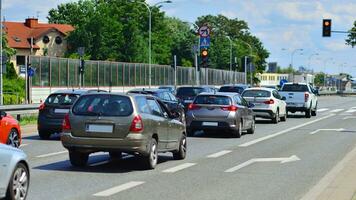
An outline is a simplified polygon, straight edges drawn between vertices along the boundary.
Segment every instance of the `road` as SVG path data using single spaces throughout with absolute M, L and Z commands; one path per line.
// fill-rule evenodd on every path
M 202 200 L 225 199 L 272 200 L 301 199 L 312 188 L 356 146 L 356 97 L 332 97 L 319 97 L 319 112 L 317 117 L 306 119 L 301 115 L 292 115 L 284 122 L 273 124 L 265 120 L 258 120 L 256 133 L 252 135 L 246 135 L 238 139 L 217 133 L 208 135 L 200 135 L 188 139 L 188 154 L 186 159 L 181 161 L 174 161 L 170 153 L 162 154 L 157 169 L 148 171 L 143 170 L 135 158 L 130 155 L 121 160 L 109 160 L 108 154 L 100 153 L 91 156 L 88 167 L 81 169 L 72 167 L 68 160 L 68 155 L 57 138 L 47 141 L 40 141 L 36 134 L 25 136 L 23 141 L 25 145 L 21 148 L 28 154 L 31 167 L 31 184 L 28 199 L 32 200 L 45 199 L 74 199 L 78 200 L 97 199 L 146 199 L 169 199 L 176 200 L 187 199 Z

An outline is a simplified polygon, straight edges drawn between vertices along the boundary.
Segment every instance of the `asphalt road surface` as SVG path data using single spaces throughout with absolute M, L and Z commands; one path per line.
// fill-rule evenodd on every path
M 205 200 L 219 199 L 278 200 L 301 199 L 312 188 L 356 146 L 356 97 L 332 97 L 319 97 L 318 116 L 307 119 L 299 114 L 292 115 L 284 122 L 273 124 L 267 120 L 258 120 L 255 135 L 245 135 L 238 139 L 218 132 L 207 135 L 198 134 L 198 136 L 188 138 L 188 154 L 186 159 L 181 161 L 174 161 L 170 153 L 160 155 L 159 164 L 155 170 L 144 171 L 135 157 L 127 156 L 120 160 L 110 160 L 108 154 L 102 153 L 91 155 L 88 166 L 84 168 L 78 168 L 72 167 L 68 159 L 68 153 L 62 146 L 57 136 L 47 141 L 40 140 L 36 133 L 24 137 L 22 149 L 27 153 L 31 167 L 31 181 L 28 199 L 32 200 L 47 199 L 73 200 L 102 199 L 127 199 L 134 200 L 139 199 L 152 200 L 161 199 L 180 200 L 184 199 Z

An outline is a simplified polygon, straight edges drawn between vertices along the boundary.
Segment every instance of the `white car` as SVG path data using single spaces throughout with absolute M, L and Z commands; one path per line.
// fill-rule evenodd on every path
M 254 112 L 256 117 L 266 118 L 271 119 L 273 123 L 277 123 L 280 121 L 286 121 L 287 117 L 287 114 L 285 98 L 281 96 L 277 90 L 275 89 L 268 88 L 264 88 L 260 87 L 262 88 L 249 88 L 245 90 L 242 94 L 243 97 L 250 103 L 254 104 L 254 107 L 252 108 Z

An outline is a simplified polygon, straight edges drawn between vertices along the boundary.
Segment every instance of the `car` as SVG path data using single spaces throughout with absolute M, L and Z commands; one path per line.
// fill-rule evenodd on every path
M 62 124 L 65 114 L 69 112 L 69 110 L 77 98 L 81 95 L 95 90 L 75 89 L 68 89 L 66 90 L 60 90 L 53 93 L 48 96 L 45 101 L 39 107 L 38 121 L 37 124 L 39 137 L 42 139 L 49 139 L 51 135 L 56 133 L 60 133 L 62 129 Z M 100 90 L 98 92 L 104 92 L 106 91 Z
M 191 104 L 196 96 L 201 93 L 204 92 L 209 92 L 214 93 L 216 90 L 213 88 L 209 86 L 186 86 L 184 87 L 179 87 L 177 90 L 177 95 L 176 95 L 179 101 L 181 101 L 184 106 L 186 112 L 190 103 Z
M 158 98 L 163 102 L 164 102 L 171 112 L 179 112 L 180 116 L 180 121 L 184 123 L 185 123 L 185 112 L 183 104 L 180 102 L 178 100 L 172 93 L 167 90 L 163 89 L 147 89 L 143 88 L 141 89 L 135 89 L 128 92 L 128 93 L 145 94 L 152 95 Z
M 63 123 L 63 132 L 61 135 L 61 140 L 63 145 L 69 152 L 70 163 L 74 166 L 81 167 L 87 164 L 89 154 L 100 151 L 109 152 L 110 158 L 120 158 L 123 152 L 139 156 L 145 169 L 153 169 L 157 166 L 158 152 L 172 152 L 175 160 L 185 159 L 187 146 L 186 138 L 185 125 L 177 119 L 179 114 L 170 112 L 163 102 L 155 97 L 147 95 L 135 94 L 111 93 L 107 94 L 99 93 L 84 94 L 76 101 L 69 113 L 65 115 Z
M 219 92 L 224 92 L 237 93 L 242 94 L 243 91 L 249 87 L 250 86 L 239 84 L 235 85 L 229 85 L 221 86 L 219 90 Z
M 202 93 L 197 96 L 193 102 L 189 106 L 187 114 L 187 132 L 188 136 L 194 136 L 194 134 L 197 130 L 210 131 L 217 131 L 226 130 L 230 132 L 232 136 L 238 138 L 242 136 L 242 131 L 246 130 L 248 134 L 253 134 L 255 130 L 255 117 L 253 112 L 251 108 L 253 106 L 248 104 L 246 100 L 237 93 L 221 93 L 219 92 L 214 94 L 210 93 Z
M 317 114 L 318 100 L 317 96 L 318 92 L 309 84 L 305 83 L 285 83 L 282 87 L 280 92 L 279 92 L 282 96 L 286 98 L 287 108 L 287 112 L 291 112 L 294 113 L 299 111 L 300 112 L 304 112 L 306 118 L 310 118 L 312 116 L 316 116 Z
M 260 87 L 262 88 L 249 88 L 245 90 L 242 94 L 242 97 L 246 99 L 249 103 L 254 104 L 253 110 L 255 114 L 256 117 L 266 118 L 271 119 L 273 123 L 277 123 L 280 121 L 286 121 L 287 119 L 287 111 L 286 106 L 285 97 L 282 97 L 276 89 L 266 88 Z
M 30 178 L 30 174 L 29 167 L 26 154 L 21 150 L 17 148 L 14 148 L 8 145 L 0 144 L 0 199 L 4 198 L 11 200 L 25 200 L 27 196 L 29 190 Z
M 167 90 L 173 94 L 174 96 L 176 93 L 176 87 L 172 85 L 167 85 L 165 86 L 161 86 L 157 89 Z
M 20 126 L 18 121 L 4 111 L 0 111 L 0 143 L 5 144 L 18 148 L 21 144 L 21 131 Z

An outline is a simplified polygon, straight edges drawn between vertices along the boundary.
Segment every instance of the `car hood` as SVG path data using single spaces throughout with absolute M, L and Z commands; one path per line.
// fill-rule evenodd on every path
M 0 144 L 0 151 L 13 152 L 24 153 L 22 150 L 12 147 L 8 145 Z

